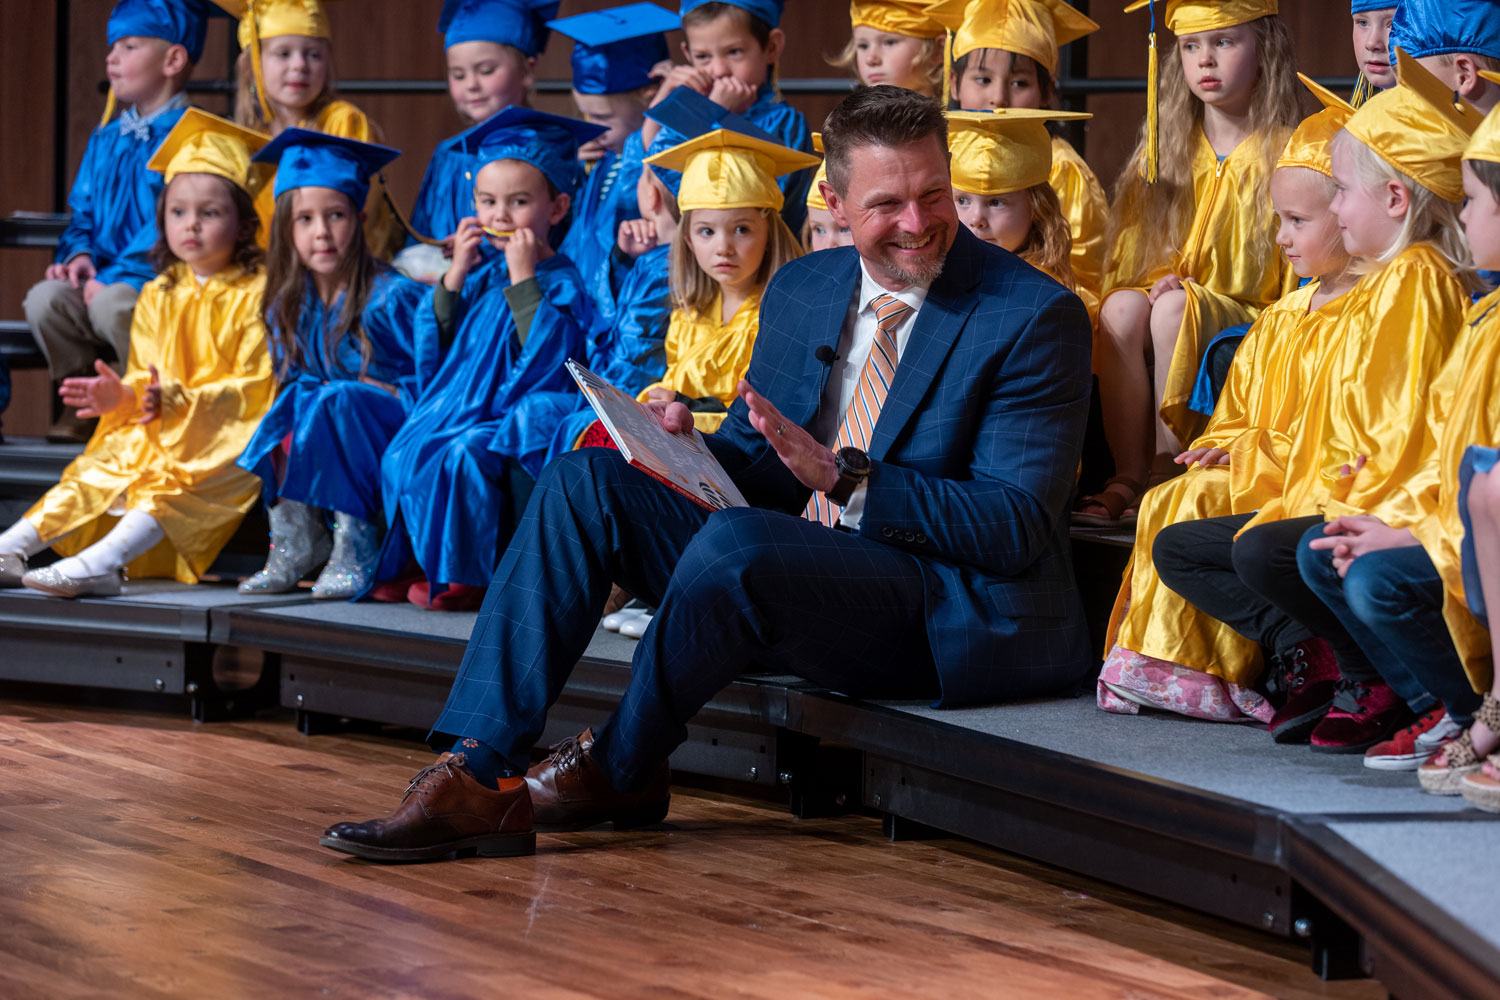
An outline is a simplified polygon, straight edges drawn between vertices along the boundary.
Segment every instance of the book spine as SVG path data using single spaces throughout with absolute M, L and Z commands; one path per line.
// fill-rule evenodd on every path
M 705 499 L 685 489 L 677 483 L 669 479 L 635 459 L 628 459 L 630 465 L 640 470 L 702 507 L 712 512 L 719 509 Z

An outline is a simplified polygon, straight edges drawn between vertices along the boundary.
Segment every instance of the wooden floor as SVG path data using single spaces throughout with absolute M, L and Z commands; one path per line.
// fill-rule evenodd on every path
M 1305 952 L 1284 942 L 962 841 L 886 842 L 869 816 L 798 822 L 776 805 L 679 787 L 667 829 L 540 836 L 535 858 L 388 867 L 353 861 L 316 846 L 317 834 L 332 821 L 383 814 L 430 755 L 417 743 L 372 736 L 301 737 L 286 719 L 200 726 L 170 715 L 0 700 L 0 998 L 284 997 L 935 997 L 1200 998 L 1385 996 L 1371 980 L 1323 985 L 1307 969 Z

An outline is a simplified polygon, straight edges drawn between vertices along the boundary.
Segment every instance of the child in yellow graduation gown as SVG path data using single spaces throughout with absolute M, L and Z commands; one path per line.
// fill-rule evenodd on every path
M 1500 293 L 1492 292 L 1470 308 L 1447 362 L 1430 389 L 1425 416 L 1427 459 L 1400 487 L 1366 514 L 1346 515 L 1310 528 L 1298 549 L 1298 564 L 1305 582 L 1359 640 L 1374 665 L 1417 713 L 1417 720 L 1390 741 L 1366 751 L 1365 765 L 1388 770 L 1418 769 L 1423 789 L 1440 794 L 1458 794 L 1465 774 L 1475 772 L 1484 756 L 1500 748 L 1500 704 L 1479 697 L 1493 686 L 1492 643 L 1483 619 L 1482 591 L 1470 592 L 1464 549 L 1472 560 L 1474 541 L 1465 539 L 1463 481 L 1500 444 L 1500 401 L 1493 392 L 1500 363 Z M 1463 156 L 1466 240 L 1480 268 L 1500 267 L 1500 118 L 1492 114 L 1478 129 Z M 1485 497 L 1487 473 L 1480 472 L 1470 489 L 1470 497 Z M 1422 766 L 1440 747 L 1444 750 L 1430 766 Z
M 665 343 L 668 366 L 661 380 L 641 392 L 640 399 L 682 399 L 694 412 L 695 427 L 704 432 L 717 430 L 749 365 L 757 330 L 760 296 L 768 280 L 783 264 L 802 255 L 801 247 L 780 216 L 783 200 L 777 177 L 818 164 L 814 156 L 721 128 L 654 155 L 645 163 L 683 172 L 678 202 L 682 217 L 670 248 L 670 272 L 674 307 Z
M 927 3 L 898 0 L 851 0 L 850 12 L 852 35 L 845 47 L 829 64 L 850 71 L 863 86 L 892 85 L 935 97 L 941 94 L 945 53 L 945 28 L 925 10 Z
M 1048 180 L 1052 164 L 1052 138 L 1045 127 L 1047 121 L 1087 119 L 1092 116 L 1080 113 L 1003 109 L 991 112 L 952 111 L 948 113 L 953 198 L 960 221 L 979 238 L 1016 254 L 1081 296 L 1092 318 L 1097 316 L 1097 298 L 1079 283 L 1071 265 L 1071 241 L 1068 221 Z
M 1299 276 L 1311 282 L 1263 310 L 1236 354 L 1226 385 L 1207 428 L 1176 461 L 1188 467 L 1186 473 L 1153 489 L 1143 496 L 1133 551 L 1108 629 L 1105 661 L 1097 687 L 1098 706 L 1109 711 L 1135 715 L 1142 706 L 1218 721 L 1270 720 L 1274 709 L 1254 687 L 1262 668 L 1260 648 L 1217 619 L 1203 613 L 1162 584 L 1152 563 L 1152 548 L 1160 529 L 1175 522 L 1252 511 L 1282 487 L 1274 444 L 1288 433 L 1326 349 L 1329 334 L 1356 279 L 1331 206 L 1335 194 L 1329 145 L 1354 110 L 1328 92 L 1317 89 L 1330 106 L 1305 121 L 1293 135 L 1272 176 L 1271 193 L 1280 223 L 1277 239 Z
M 1059 47 L 1098 30 L 1098 24 L 1060 0 L 944 0 L 929 11 L 954 30 L 952 53 L 954 59 L 949 96 L 960 110 L 1043 109 L 1056 106 L 1054 81 L 1059 65 Z M 1096 305 L 1102 289 L 1109 210 L 1106 193 L 1089 166 L 1065 138 L 1053 137 L 1049 179 L 1069 224 L 1071 240 L 1070 264 L 1080 292 Z
M 1202 419 L 1187 408 L 1204 345 L 1223 328 L 1252 321 L 1262 308 L 1296 287 L 1295 275 L 1274 246 L 1276 220 L 1266 191 L 1274 164 L 1299 120 L 1299 92 L 1290 40 L 1273 0 L 1250 0 L 1222 4 L 1167 0 L 1164 20 L 1176 43 L 1154 35 L 1153 61 L 1160 51 L 1160 105 L 1148 94 L 1148 123 L 1117 185 L 1095 356 L 1106 435 L 1116 472 L 1099 494 L 1081 499 L 1074 521 L 1110 526 L 1133 519 L 1134 503 L 1151 478 L 1172 475 L 1171 457 L 1202 428 Z M 1145 8 L 1148 0 L 1138 0 L 1128 10 Z
M 154 255 L 164 270 L 144 288 L 133 319 L 129 365 L 123 380 L 100 362 L 95 377 L 65 380 L 63 402 L 101 419 L 84 453 L 67 467 L 60 482 L 0 537 L 0 586 L 25 586 L 59 596 L 120 593 L 123 567 L 138 576 L 170 576 L 191 584 L 205 571 L 259 495 L 259 479 L 234 463 L 274 395 L 274 380 L 260 310 L 264 280 L 255 236 L 258 223 L 245 185 L 250 156 L 267 138 L 200 110 L 189 109 L 147 165 L 166 176 L 158 211 L 159 242 Z M 69 559 L 26 572 L 26 559 L 50 546 Z
M 380 131 L 358 107 L 337 97 L 332 64 L 331 27 L 320 0 L 213 0 L 239 20 L 238 40 L 242 50 L 236 65 L 235 120 L 243 126 L 277 136 L 288 127 L 300 127 L 365 142 L 380 142 Z M 374 255 L 389 260 L 404 238 L 377 179 L 366 202 L 366 239 Z M 274 205 L 271 167 L 259 164 L 254 169 L 261 188 L 255 204 L 262 220 L 262 238 L 268 238 Z
M 1321 753 L 1361 753 L 1410 719 L 1409 700 L 1422 693 L 1392 688 L 1337 616 L 1307 587 L 1298 571 L 1297 551 L 1303 534 L 1326 518 L 1367 512 L 1390 500 L 1402 508 L 1401 487 L 1432 453 L 1423 418 L 1439 374 L 1459 334 L 1470 291 L 1477 286 L 1457 218 L 1462 191 L 1459 159 L 1480 116 L 1414 63 L 1400 56 L 1401 85 L 1369 99 L 1332 143 L 1334 178 L 1340 190 L 1332 205 L 1342 228 L 1345 246 L 1367 272 L 1349 294 L 1291 432 L 1272 446 L 1285 486 L 1253 513 L 1178 523 L 1161 530 L 1153 551 L 1157 572 L 1168 587 L 1263 647 L 1285 669 L 1287 697 L 1269 724 L 1277 742 L 1309 742 Z
M 826 165 L 820 163 L 814 175 L 812 183 L 806 198 L 807 217 L 804 223 L 801 241 L 804 252 L 808 253 L 840 246 L 852 245 L 852 238 L 848 229 L 837 225 L 822 193 L 821 184 L 827 180 Z M 814 148 L 819 154 L 823 153 L 820 133 L 814 133 L 812 137 Z

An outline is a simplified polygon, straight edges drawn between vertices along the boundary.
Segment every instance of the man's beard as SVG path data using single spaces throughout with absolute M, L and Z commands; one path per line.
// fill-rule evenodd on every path
M 946 257 L 946 251 L 939 253 L 932 259 L 914 264 L 900 261 L 882 244 L 881 266 L 891 275 L 908 284 L 927 287 L 939 277 L 943 269 Z M 941 225 L 929 231 L 931 238 L 930 246 L 943 246 L 947 240 L 948 231 L 946 227 Z

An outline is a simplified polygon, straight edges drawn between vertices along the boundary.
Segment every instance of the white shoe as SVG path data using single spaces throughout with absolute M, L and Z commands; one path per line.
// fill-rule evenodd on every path
M 603 617 L 600 624 L 605 630 L 618 632 L 624 623 L 641 614 L 647 613 L 648 609 L 640 600 L 632 599 L 617 611 Z
M 647 611 L 640 614 L 622 624 L 619 630 L 620 635 L 634 639 L 641 639 L 653 619 L 653 612 Z
M 120 571 L 100 575 L 77 578 L 68 577 L 51 566 L 25 572 L 22 581 L 25 586 L 57 597 L 74 598 L 87 595 L 106 596 L 117 596 L 121 593 L 122 575 Z
M 18 588 L 23 586 L 22 579 L 28 568 L 26 557 L 19 554 L 0 554 L 0 588 Z

